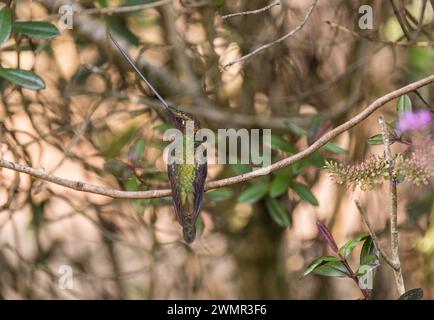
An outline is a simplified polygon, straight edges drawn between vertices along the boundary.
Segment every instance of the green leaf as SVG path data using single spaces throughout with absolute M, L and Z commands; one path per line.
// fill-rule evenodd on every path
M 138 189 L 138 183 L 136 177 L 131 177 L 125 181 L 124 186 L 127 191 L 137 191 Z
M 308 187 L 303 184 L 295 182 L 292 182 L 290 185 L 291 189 L 292 189 L 304 200 L 310 203 L 315 206 L 318 206 L 318 202 L 316 198 L 309 189 Z
M 347 277 L 348 275 L 347 270 L 345 266 L 342 261 L 330 261 L 332 262 L 327 262 L 314 269 L 312 272 L 315 274 L 324 276 L 339 277 Z
M 370 145 L 382 145 L 383 143 L 383 135 L 381 134 L 377 134 L 373 136 L 372 135 L 369 139 L 368 137 L 367 143 Z
M 137 199 L 132 202 L 134 208 L 138 213 L 143 214 L 147 207 L 150 201 L 149 199 Z
M 316 259 L 309 265 L 303 274 L 303 276 L 306 276 L 311 273 L 318 267 L 323 264 L 327 262 L 336 262 L 340 261 L 340 259 L 334 256 L 324 256 Z
M 293 133 L 299 136 L 307 136 L 308 134 L 307 130 L 304 129 L 300 127 L 294 123 L 288 123 L 287 125 L 289 130 Z
M 338 154 L 347 153 L 347 150 L 344 149 L 337 145 L 337 144 L 329 142 L 324 146 L 324 150 L 325 149 L 331 152 Z
M 49 39 L 59 35 L 59 30 L 51 23 L 44 21 L 27 21 L 23 22 L 15 22 L 13 25 L 13 32 L 21 33 L 25 35 L 33 38 L 44 39 Z
M 238 163 L 236 164 L 232 164 L 230 165 L 232 169 L 235 173 L 239 175 L 242 174 L 249 172 L 253 171 L 252 170 L 250 166 L 246 164 L 242 164 Z
M 271 184 L 270 191 L 270 196 L 274 198 L 278 196 L 279 196 L 287 191 L 290 185 L 291 181 L 291 177 L 287 175 L 283 174 L 281 174 L 276 176 L 273 180 Z
M 148 141 L 148 146 L 151 147 L 161 150 L 164 150 L 165 148 L 169 143 L 168 141 L 163 141 L 160 139 L 152 139 Z
M 12 27 L 12 16 L 13 12 L 11 8 L 5 7 L 0 10 L 0 46 L 6 41 L 9 39 L 11 33 Z
M 121 21 L 118 17 L 114 16 L 110 16 L 109 18 L 108 16 L 108 23 L 109 27 L 112 31 L 113 32 L 123 37 L 124 38 L 134 46 L 138 46 L 140 43 L 140 39 L 130 30 L 126 24 Z
M 139 161 L 143 158 L 145 149 L 145 143 L 144 139 L 139 139 L 136 144 L 135 147 L 136 154 L 137 158 L 136 160 Z
M 136 133 L 138 129 L 136 125 L 134 124 L 128 127 L 125 131 L 119 134 L 113 135 L 111 140 L 103 147 L 103 152 L 106 157 L 111 158 L 116 158 L 121 153 L 123 149 L 126 145 L 130 144 Z
M 199 215 L 197 219 L 195 224 L 196 228 L 196 232 L 197 236 L 203 235 L 202 234 L 203 232 L 205 227 L 202 217 Z
M 281 226 L 285 227 L 290 225 L 290 220 L 287 212 L 276 199 L 267 197 L 265 202 L 267 207 L 268 211 L 275 222 Z
M 167 130 L 169 129 L 173 129 L 174 127 L 172 125 L 164 123 L 160 123 L 162 124 L 155 125 L 152 129 L 163 133 Z
M 119 160 L 109 159 L 107 159 L 104 165 L 104 170 L 112 174 L 116 177 L 121 180 L 125 180 L 133 176 L 133 172 L 131 168 L 125 163 Z
M 359 243 L 360 242 L 368 238 L 370 236 L 365 234 L 364 235 L 360 235 L 360 236 L 354 239 L 349 240 L 346 244 L 339 249 L 339 251 L 343 257 L 346 257 L 350 255 L 354 249 Z
M 378 259 L 377 252 L 371 236 L 367 236 L 362 247 L 360 255 L 360 265 L 370 265 L 375 264 Z
M 223 201 L 228 199 L 232 196 L 232 192 L 230 189 L 226 188 L 222 188 L 216 190 L 210 191 L 206 193 L 205 192 L 205 196 L 208 200 L 215 201 Z
M 416 289 L 412 289 L 406 292 L 398 298 L 400 299 L 398 300 L 422 300 L 424 294 L 423 289 L 419 288 L 414 288 Z
M 1 77 L 9 81 L 22 87 L 34 90 L 39 90 L 45 88 L 45 82 L 38 76 L 32 72 L 20 69 L 14 69 L 4 68 L 0 67 L 0 77 Z
M 254 203 L 256 202 L 262 198 L 268 193 L 269 189 L 269 184 L 265 182 L 261 182 L 251 186 L 245 190 L 241 193 L 238 199 L 239 202 L 246 203 Z
M 280 137 L 272 134 L 271 137 L 271 147 L 275 149 L 283 151 L 291 154 L 296 152 L 295 148 L 292 144 Z
M 107 0 L 98 0 L 98 3 L 103 7 L 107 7 Z
M 220 7 L 224 5 L 225 1 L 226 0 L 213 0 L 213 3 L 216 7 Z
M 396 106 L 397 110 L 398 116 L 401 117 L 403 113 L 408 111 L 412 111 L 412 104 L 411 100 L 408 95 L 403 95 L 398 99 L 397 108 Z
M 317 114 L 312 120 L 310 124 L 308 129 L 308 133 L 309 137 L 315 137 L 319 130 L 322 125 L 323 125 L 324 121 L 323 117 L 321 114 Z

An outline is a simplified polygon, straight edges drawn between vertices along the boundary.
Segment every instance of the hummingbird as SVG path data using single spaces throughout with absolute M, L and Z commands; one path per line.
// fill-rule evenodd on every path
M 170 161 L 167 167 L 169 180 L 172 193 L 172 200 L 174 209 L 177 219 L 183 230 L 183 238 L 189 244 L 193 242 L 196 236 L 196 221 L 200 212 L 203 196 L 205 189 L 205 182 L 207 175 L 207 164 L 206 159 L 199 161 L 193 156 L 191 161 L 186 160 L 187 155 L 184 151 L 181 156 L 182 158 L 175 161 Z M 111 39 L 122 55 L 135 71 L 151 90 L 168 112 L 170 121 L 182 134 L 182 142 L 185 148 L 191 142 L 186 133 L 186 127 L 188 123 L 192 125 L 194 136 L 200 128 L 200 122 L 192 115 L 171 106 L 156 90 L 144 76 L 132 60 L 110 33 L 109 34 Z M 193 142 L 192 145 L 195 152 L 200 145 L 201 142 Z

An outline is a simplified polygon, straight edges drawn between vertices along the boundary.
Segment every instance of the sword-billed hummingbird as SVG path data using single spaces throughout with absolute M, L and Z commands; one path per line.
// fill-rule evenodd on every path
M 171 187 L 173 204 L 178 221 L 182 227 L 184 240 L 188 243 L 194 242 L 196 234 L 196 221 L 200 211 L 203 195 L 205 188 L 205 182 L 207 174 L 207 165 L 206 160 L 199 163 L 194 155 L 190 161 L 186 161 L 187 153 L 182 151 L 182 159 L 176 159 L 176 161 L 171 161 L 168 165 L 168 175 Z M 168 112 L 172 123 L 183 135 L 182 141 L 185 148 L 188 143 L 186 131 L 187 122 L 192 124 L 194 129 L 194 135 L 200 127 L 200 122 L 190 114 L 179 110 L 169 105 L 154 88 L 144 76 L 128 55 L 109 32 L 111 39 L 123 56 L 139 76 L 148 86 L 163 105 Z M 194 142 L 194 151 L 201 143 Z

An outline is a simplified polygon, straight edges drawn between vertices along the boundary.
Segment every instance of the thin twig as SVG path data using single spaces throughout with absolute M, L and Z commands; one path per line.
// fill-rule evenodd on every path
M 417 27 L 416 31 L 413 35 L 413 39 L 416 39 L 419 35 L 423 28 L 423 21 L 425 17 L 426 8 L 427 6 L 428 0 L 424 0 L 423 4 L 422 5 L 421 13 Z
M 367 216 L 367 214 L 364 208 L 363 208 L 358 200 L 354 200 L 355 204 L 357 207 L 363 221 L 367 227 L 371 236 L 373 242 L 375 247 L 382 257 L 390 267 L 394 270 L 398 270 L 398 266 L 392 261 L 392 259 L 387 256 L 380 246 L 380 244 L 373 228 Z
M 338 24 L 331 21 L 326 21 L 326 23 L 333 27 L 351 34 L 352 35 L 359 38 L 365 39 L 371 42 L 381 43 L 383 44 L 395 46 L 399 46 L 408 47 L 412 46 L 419 47 L 430 47 L 434 45 L 434 41 L 430 40 L 424 41 L 418 41 L 414 40 L 410 41 L 391 41 L 379 39 L 375 39 L 368 35 L 359 34 L 359 33 L 348 28 L 344 26 Z
M 247 181 L 259 177 L 263 176 L 277 170 L 287 167 L 304 158 L 312 154 L 337 136 L 350 129 L 360 123 L 385 104 L 401 96 L 434 82 L 434 74 L 389 93 L 376 100 L 361 112 L 346 122 L 325 134 L 307 148 L 287 158 L 281 160 L 273 164 L 254 171 L 228 178 L 206 183 L 206 190 L 215 189 Z M 44 170 L 32 168 L 27 166 L 0 159 L 0 167 L 24 173 L 39 179 L 45 180 L 74 190 L 102 195 L 114 198 L 125 199 L 140 199 L 166 197 L 170 195 L 171 191 L 167 189 L 163 190 L 154 190 L 133 192 L 117 190 L 89 184 L 80 181 L 76 181 L 65 179 L 52 175 L 45 174 Z
M 117 13 L 125 13 L 144 10 L 158 7 L 166 5 L 171 3 L 175 0 L 161 0 L 156 2 L 127 6 L 115 7 L 111 7 L 95 8 L 79 10 L 80 11 L 74 10 L 73 13 L 75 15 L 98 15 L 96 14 L 107 15 Z M 58 18 L 62 14 L 58 13 L 58 14 L 49 15 L 40 20 L 50 20 Z
M 276 6 L 281 5 L 281 4 L 280 0 L 277 0 L 264 7 L 259 9 L 248 11 L 239 12 L 235 13 L 228 14 L 221 17 L 223 20 L 234 17 L 260 13 L 272 8 L 272 7 Z
M 390 226 L 391 234 L 391 246 L 392 258 L 397 268 L 396 270 L 394 269 L 395 280 L 399 294 L 400 295 L 405 294 L 405 288 L 402 273 L 401 264 L 399 256 L 399 235 L 397 219 L 398 218 L 397 205 L 397 193 L 396 178 L 394 172 L 394 164 L 393 157 L 390 146 L 391 146 L 391 143 L 386 123 L 383 117 L 381 115 L 379 118 L 379 122 L 382 129 L 383 136 L 383 140 L 385 148 L 386 159 L 388 164 L 390 186 L 391 202 L 391 222 Z
M 281 42 L 294 35 L 304 27 L 312 14 L 315 7 L 318 1 L 319 0 L 313 0 L 311 5 L 302 21 L 297 27 L 278 39 L 266 44 L 262 45 L 253 51 L 243 56 L 242 57 L 232 61 L 223 66 L 224 69 L 233 65 L 241 62 L 252 57 L 257 54 Z

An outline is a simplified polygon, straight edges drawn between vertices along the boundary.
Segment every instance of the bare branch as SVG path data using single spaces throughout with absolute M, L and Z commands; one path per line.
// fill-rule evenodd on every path
M 76 15 L 99 15 L 97 14 L 105 15 L 117 13 L 124 13 L 144 10 L 148 9 L 155 8 L 169 4 L 175 0 L 161 0 L 156 2 L 127 6 L 113 7 L 95 8 L 78 10 L 74 10 L 73 13 Z M 62 14 L 54 14 L 43 18 L 42 20 L 50 20 L 58 18 Z
M 260 13 L 272 8 L 272 7 L 276 6 L 281 5 L 281 4 L 280 0 L 277 0 L 262 8 L 254 10 L 235 13 L 224 15 L 222 17 L 223 20 L 234 17 Z
M 382 257 L 390 267 L 394 270 L 398 270 L 399 266 L 396 265 L 392 260 L 392 259 L 387 256 L 380 246 L 378 239 L 373 228 L 368 219 L 367 214 L 364 208 L 363 208 L 358 200 L 354 200 L 355 204 L 356 205 L 361 216 L 363 221 L 367 227 L 371 236 L 373 242 L 376 248 Z
M 344 26 L 342 26 L 338 24 L 331 21 L 326 21 L 326 23 L 333 27 L 348 33 L 356 37 L 360 38 L 365 39 L 371 42 L 375 42 L 384 44 L 389 45 L 396 46 L 411 47 L 409 46 L 426 47 L 431 47 L 434 45 L 434 41 L 431 40 L 421 41 L 414 40 L 410 41 L 391 41 L 372 38 L 371 36 L 358 33 Z
M 394 264 L 398 267 L 394 271 L 395 279 L 398 291 L 400 296 L 405 293 L 405 288 L 402 273 L 401 265 L 399 255 L 399 235 L 397 219 L 398 214 L 397 209 L 397 195 L 396 178 L 394 174 L 394 162 L 392 153 L 390 147 L 391 143 L 387 127 L 384 118 L 380 115 L 379 122 L 382 129 L 384 145 L 385 145 L 386 160 L 387 160 L 389 172 L 390 189 L 391 199 L 391 222 L 390 226 L 391 234 L 391 243 L 392 259 L 394 260 Z
M 230 62 L 226 64 L 223 68 L 226 68 L 250 58 L 255 55 L 281 42 L 294 35 L 303 28 L 309 19 L 318 1 L 319 0 L 313 0 L 311 5 L 306 14 L 303 20 L 297 27 L 278 39 L 269 43 L 263 45 L 259 47 L 253 51 L 245 55 L 240 58 Z
M 325 134 L 307 148 L 300 152 L 266 167 L 251 172 L 228 178 L 215 181 L 208 182 L 206 186 L 206 190 L 215 189 L 247 181 L 289 166 L 302 159 L 310 155 L 336 137 L 360 123 L 378 109 L 387 103 L 401 96 L 434 82 L 434 74 L 389 93 L 371 103 L 367 108 L 346 122 Z M 136 199 L 155 198 L 169 196 L 172 192 L 168 189 L 132 192 L 117 190 L 89 184 L 78 181 L 74 181 L 47 174 L 42 170 L 0 159 L 0 167 L 24 173 L 43 180 L 62 186 L 79 191 L 92 193 L 120 199 Z

